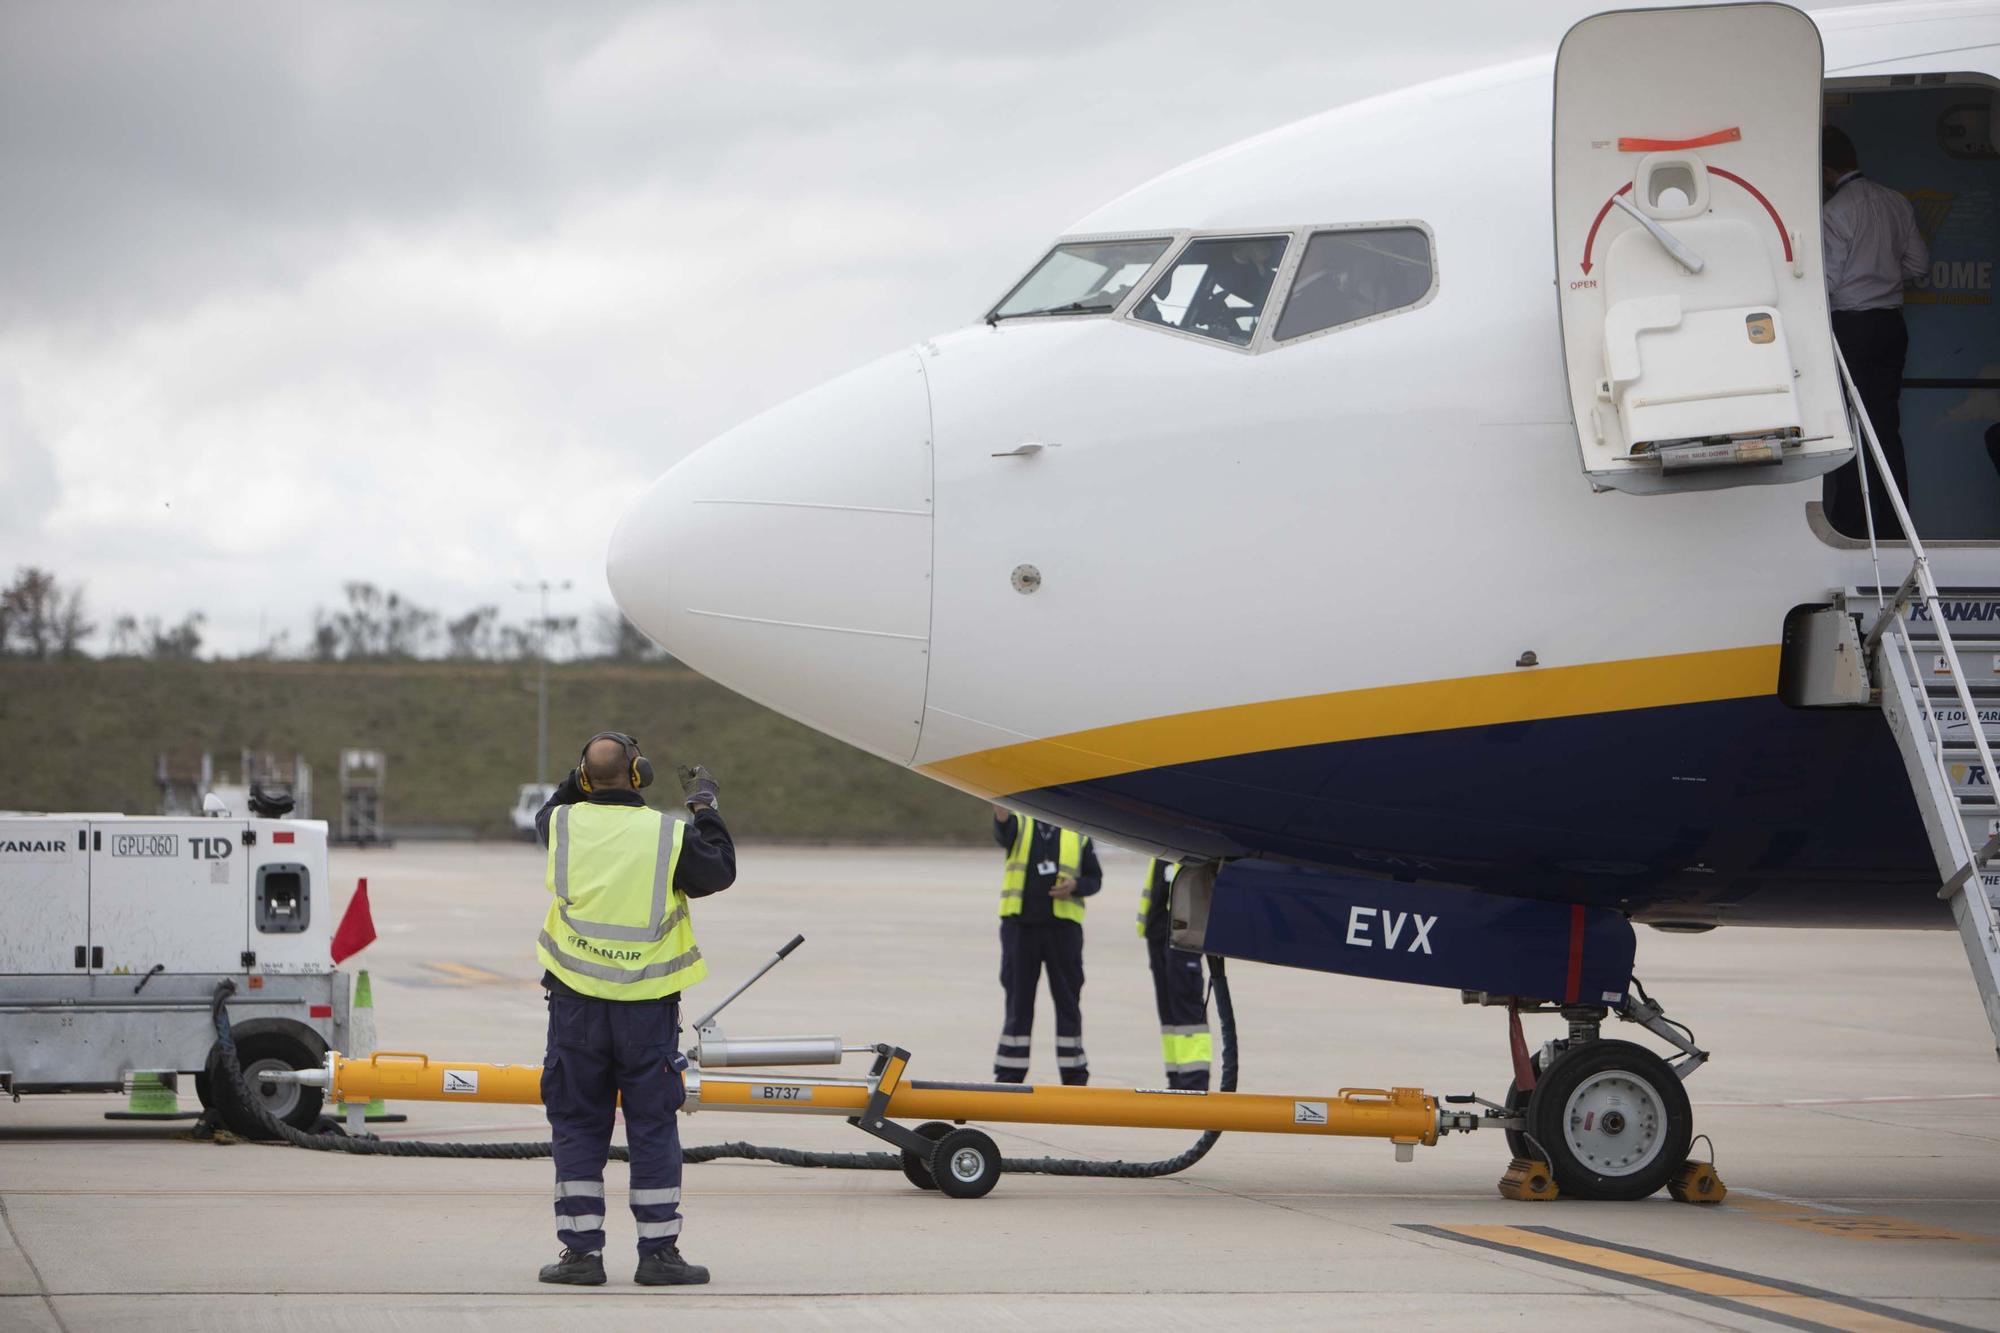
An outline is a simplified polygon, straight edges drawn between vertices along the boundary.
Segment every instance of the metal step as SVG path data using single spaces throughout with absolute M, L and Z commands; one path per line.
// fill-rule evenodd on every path
M 1971 752 L 1973 729 L 1965 709 L 1954 694 L 1948 698 L 1941 698 L 1933 691 L 1929 700 L 1930 715 L 1947 745 L 1956 748 L 1962 747 Z M 1975 711 L 1989 744 L 2000 743 L 2000 696 L 1988 698 L 1975 695 Z
M 1961 937 L 1989 1025 L 2000 1050 L 2000 860 L 1979 865 L 1974 857 L 1984 849 L 2000 810 L 1994 803 L 1995 789 L 1976 748 L 1975 734 L 1959 700 L 1939 700 L 1929 688 L 1931 681 L 1912 679 L 1900 628 L 1892 627 L 1885 635 L 1874 663 L 1880 702 L 1901 755 L 1929 835 L 1943 888 Z M 1927 737 L 1929 719 L 1956 720 L 1958 735 L 1945 731 L 1946 744 L 1941 767 Z M 1912 625 L 1909 631 L 1920 669 L 1930 670 L 1930 657 L 1943 658 L 1943 653 L 1925 653 Z M 1977 670 L 1953 637 L 1969 675 Z M 2000 607 L 2000 595 L 1980 604 Z M 1944 716 L 1956 709 L 1956 719 Z
M 1977 640 L 1961 641 L 1955 636 L 1953 642 L 1969 686 L 1983 694 L 2000 687 L 2000 641 Z M 1927 693 L 1946 694 L 1953 689 L 1950 664 L 1943 653 L 1930 644 L 1913 636 L 1912 645 L 1923 675 L 1922 684 Z
M 1969 744 L 1956 746 L 1948 745 L 1944 748 L 1944 758 L 1952 793 L 1962 808 L 1975 810 L 1982 806 L 1992 808 L 1994 804 L 1995 790 L 1992 777 L 1986 770 L 1976 750 Z

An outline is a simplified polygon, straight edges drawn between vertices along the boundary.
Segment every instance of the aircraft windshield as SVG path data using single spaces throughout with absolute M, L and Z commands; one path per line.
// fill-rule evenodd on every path
M 1166 239 L 1072 243 L 1057 246 L 993 311 L 990 320 L 1036 315 L 1104 314 L 1114 310 L 1127 292 L 1144 276 L 1169 243 Z
M 1260 319 L 1288 239 L 1281 235 L 1205 239 L 1191 242 L 1132 313 L 1132 317 L 1244 347 L 1250 343 Z

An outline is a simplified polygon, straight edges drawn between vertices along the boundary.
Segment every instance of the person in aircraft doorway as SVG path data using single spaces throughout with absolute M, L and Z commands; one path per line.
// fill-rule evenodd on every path
M 1084 982 L 1083 949 L 1084 900 L 1100 891 L 1102 876 L 1092 841 L 1086 836 L 994 806 L 994 838 L 1008 854 L 1000 904 L 1001 977 L 1006 1009 L 994 1063 L 996 1082 L 1024 1083 L 1029 1068 L 1032 1025 L 1040 975 L 1046 970 L 1056 1015 L 1057 1068 L 1063 1084 L 1088 1084 L 1088 1063 L 1083 1044 L 1080 995 Z
M 1210 1084 L 1212 1053 L 1201 954 L 1176 949 L 1170 942 L 1171 921 L 1170 902 L 1172 880 L 1179 866 L 1156 859 L 1150 861 L 1137 919 L 1138 933 L 1146 942 L 1160 1028 L 1163 1060 L 1169 1089 L 1208 1091 Z
M 1825 274 L 1834 335 L 1888 463 L 1897 490 L 1908 504 L 1909 480 L 1900 428 L 1899 400 L 1909 341 L 1903 313 L 1903 286 L 1929 272 L 1929 253 L 1917 225 L 1913 207 L 1902 194 L 1863 177 L 1853 143 L 1842 130 L 1829 126 L 1822 133 L 1822 169 L 1827 195 L 1822 217 Z M 1843 534 L 1860 535 L 1867 531 L 1857 459 L 1831 474 L 1828 496 L 1829 521 Z M 1871 469 L 1871 506 L 1878 536 L 1894 539 L 1903 536 L 1889 501 L 1880 495 L 1881 478 Z
M 705 1284 L 710 1271 L 683 1259 L 678 1248 L 683 1159 L 676 1118 L 686 1096 L 678 1037 L 680 995 L 707 972 L 694 933 L 688 902 L 727 889 L 736 879 L 734 844 L 717 811 L 718 785 L 699 765 L 678 770 L 689 820 L 650 809 L 640 793 L 654 775 L 635 738 L 623 732 L 601 732 L 584 743 L 579 762 L 536 815 L 536 830 L 547 847 L 546 884 L 552 896 L 536 946 L 550 1016 L 541 1091 L 550 1126 L 555 1173 L 554 1220 L 562 1256 L 539 1271 L 540 1282 L 602 1286 L 606 1215 L 604 1172 L 617 1113 L 622 1108 L 630 1160 L 629 1201 L 637 1231 L 637 1285 L 656 1286 Z

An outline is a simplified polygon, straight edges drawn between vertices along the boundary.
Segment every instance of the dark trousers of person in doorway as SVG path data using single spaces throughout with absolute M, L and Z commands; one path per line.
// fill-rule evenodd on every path
M 1162 1032 L 1168 1087 L 1177 1090 L 1209 1090 L 1210 1068 L 1205 1056 L 1199 1061 L 1180 1060 L 1170 1051 L 1171 1039 L 1208 1033 L 1206 994 L 1201 954 L 1175 949 L 1163 938 L 1146 940 L 1158 1018 Z
M 995 1059 L 995 1080 L 1001 1082 L 1024 1083 L 1029 1067 L 1036 995 L 1041 974 L 1046 971 L 1056 1017 L 1056 1050 L 1058 1071 L 1063 1084 L 1086 1085 L 1089 1079 L 1087 1056 L 1083 1047 L 1080 997 L 1084 982 L 1082 925 L 1066 921 L 1023 922 L 1015 916 L 1000 920 L 1001 959 L 1000 978 L 1004 994 L 1005 1014 Z
M 1900 428 L 1900 398 L 1909 340 L 1901 308 L 1832 312 L 1833 331 L 1865 410 L 1886 455 L 1898 491 L 1908 504 L 1909 480 Z M 1867 531 L 1858 471 L 1861 458 L 1833 472 L 1828 518 L 1843 534 L 1859 536 Z M 1883 496 L 1880 473 L 1870 460 L 1870 505 L 1878 538 L 1901 539 L 1903 533 L 1889 501 Z M 1856 442 L 1865 458 L 1866 444 L 1857 433 Z
M 541 1088 L 551 1132 L 556 1181 L 554 1208 L 559 1244 L 579 1252 L 603 1251 L 606 1243 L 604 1177 L 616 1112 L 622 1107 L 630 1159 L 630 1201 L 642 1257 L 674 1246 L 682 1225 L 680 1208 L 683 1161 L 676 1116 L 685 1101 L 685 1085 L 678 1065 L 678 1000 L 612 1001 L 553 991 L 549 993 L 549 1032 Z

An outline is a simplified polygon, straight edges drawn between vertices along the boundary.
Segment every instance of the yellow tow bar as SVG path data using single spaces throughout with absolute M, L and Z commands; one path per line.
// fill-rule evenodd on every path
M 990 1190 L 1000 1171 L 999 1150 L 985 1134 L 944 1124 L 969 1121 L 1290 1134 L 1388 1139 L 1400 1160 L 1409 1160 L 1416 1144 L 1435 1145 L 1441 1130 L 1471 1129 L 1473 1116 L 1440 1109 L 1438 1099 L 1416 1088 L 1360 1089 L 1302 1096 L 1034 1084 L 931 1082 L 904 1078 L 911 1055 L 901 1048 L 879 1044 L 867 1079 L 687 1070 L 688 1109 L 838 1116 L 924 1162 L 943 1193 L 974 1198 Z M 323 1070 L 296 1072 L 293 1080 L 325 1086 L 347 1105 L 382 1100 L 541 1104 L 540 1067 L 434 1060 L 422 1053 L 384 1052 L 356 1059 L 332 1052 Z M 899 1122 L 928 1121 L 921 1133 Z
M 704 1109 L 914 1119 L 1303 1134 L 1383 1138 L 1399 1144 L 1435 1144 L 1440 1126 L 1438 1101 L 1418 1088 L 1343 1089 L 1332 1095 L 1299 1096 L 1056 1085 L 931 1082 L 903 1078 L 910 1054 L 898 1048 L 877 1048 L 877 1067 L 867 1079 L 758 1074 L 720 1074 L 691 1069 L 686 1075 L 689 1112 Z M 422 1053 L 380 1052 L 360 1060 L 330 1053 L 327 1086 L 344 1103 L 381 1099 L 540 1105 L 540 1066 L 435 1061 Z
M 903 1170 L 912 1182 L 954 1197 L 977 1197 L 991 1190 L 1004 1164 L 996 1143 L 966 1121 L 1294 1134 L 1388 1139 L 1399 1161 L 1412 1160 L 1416 1144 L 1434 1145 L 1441 1132 L 1475 1130 L 1482 1121 L 1476 1113 L 1441 1110 L 1438 1099 L 1416 1088 L 1344 1088 L 1336 1093 L 1303 1096 L 1078 1086 L 906 1080 L 910 1053 L 889 1044 L 845 1048 L 837 1037 L 781 1037 L 726 1040 L 713 1025 L 717 1015 L 805 941 L 798 934 L 692 1026 L 698 1037 L 692 1066 L 685 1059 L 687 1108 L 836 1116 L 903 1151 Z M 269 1073 L 267 1079 L 324 1087 L 352 1108 L 378 1100 L 541 1104 L 541 1067 L 432 1060 L 422 1053 L 382 1052 L 356 1060 L 331 1051 L 323 1069 Z M 726 1067 L 838 1063 L 847 1052 L 873 1052 L 868 1078 L 713 1072 Z M 903 1119 L 925 1121 L 912 1130 Z

